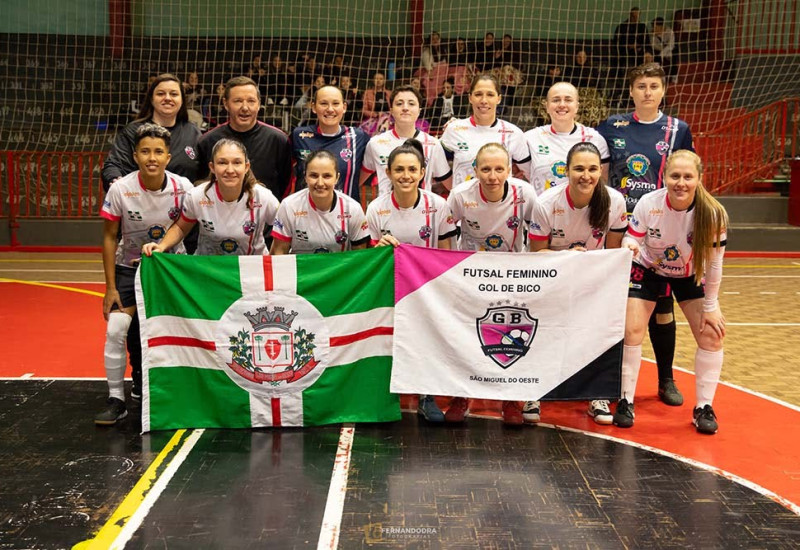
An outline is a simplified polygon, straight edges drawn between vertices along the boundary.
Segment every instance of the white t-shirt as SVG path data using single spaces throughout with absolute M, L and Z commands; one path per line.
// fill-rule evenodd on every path
M 135 171 L 119 179 L 112 184 L 103 203 L 100 214 L 105 219 L 120 222 L 122 237 L 117 247 L 115 264 L 135 268 L 140 261 L 142 246 L 147 243 L 160 243 L 168 229 L 179 216 L 184 205 L 184 200 L 194 187 L 188 179 L 166 171 L 166 182 L 162 189 L 153 191 L 146 189 L 141 180 L 139 171 Z M 171 250 L 176 253 L 185 253 L 185 247 L 181 243 Z
M 490 126 L 479 126 L 475 124 L 474 119 L 470 118 L 454 120 L 448 125 L 440 139 L 441 144 L 444 148 L 453 153 L 452 172 L 452 187 L 455 188 L 464 182 L 475 178 L 473 163 L 480 148 L 487 143 L 499 143 L 505 146 L 509 153 L 513 162 L 520 164 L 527 162 L 530 155 L 522 131 L 514 124 L 498 119 Z M 429 168 L 434 178 L 441 178 L 451 171 L 445 155 L 435 155 Z
M 602 160 L 609 161 L 610 155 L 605 138 L 593 129 L 577 123 L 571 133 L 558 133 L 549 124 L 526 131 L 524 135 L 530 154 L 531 160 L 528 175 L 529 181 L 539 195 L 551 187 L 567 183 L 566 170 L 566 160 L 568 152 L 576 143 L 585 142 L 590 142 L 598 148 Z
M 270 190 L 260 184 L 253 187 L 253 204 L 249 206 L 246 192 L 237 201 L 226 202 L 220 194 L 217 183 L 212 183 L 210 190 L 207 183 L 194 188 L 187 198 L 182 216 L 186 221 L 199 223 L 199 235 L 196 255 L 268 255 L 263 234 L 265 226 L 273 224 L 279 203 Z
M 531 240 L 550 241 L 548 248 L 554 250 L 561 250 L 582 247 L 588 250 L 603 249 L 608 232 L 591 227 L 589 223 L 589 207 L 576 208 L 571 199 L 568 185 L 561 185 L 549 189 L 540 195 L 530 224 L 529 235 Z M 606 187 L 610 197 L 609 231 L 624 232 L 628 225 L 625 200 L 619 192 L 609 187 Z
M 633 212 L 628 230 L 628 237 L 634 238 L 640 245 L 639 253 L 633 260 L 665 277 L 688 277 L 694 274 L 692 259 L 692 241 L 695 211 L 693 206 L 684 211 L 674 210 L 670 205 L 666 187 L 647 194 L 640 198 Z M 726 241 L 726 233 L 722 232 L 721 239 L 723 247 Z
M 531 218 L 537 200 L 533 188 L 526 182 L 513 178 L 508 179 L 503 198 L 497 202 L 488 202 L 481 191 L 479 179 L 475 178 L 453 189 L 448 198 L 448 204 L 456 221 L 460 222 L 461 234 L 458 243 L 459 250 L 488 251 L 510 251 L 519 252 L 525 250 L 525 229 Z
M 416 204 L 409 208 L 401 208 L 396 201 L 393 193 L 383 195 L 372 201 L 367 210 L 367 217 L 372 245 L 377 243 L 383 235 L 392 235 L 402 243 L 438 249 L 439 240 L 456 236 L 456 225 L 447 202 L 442 197 L 421 189 Z
M 363 163 L 362 170 L 371 173 L 376 173 L 378 184 L 378 194 L 383 195 L 392 192 L 392 186 L 386 171 L 388 157 L 393 150 L 403 144 L 408 138 L 400 137 L 393 128 L 371 138 L 367 145 Z M 426 161 L 426 165 L 430 165 L 432 156 L 439 147 L 439 140 L 418 129 L 414 138 L 422 144 L 424 157 Z M 425 177 L 421 183 L 422 188 L 431 189 L 431 171 L 427 169 Z
M 317 210 L 307 188 L 288 196 L 281 204 L 277 214 L 272 233 L 273 238 L 291 243 L 291 254 L 336 252 L 350 250 L 352 246 L 367 242 L 369 237 L 367 220 L 360 204 L 350 197 L 336 190 L 331 210 L 325 211 Z

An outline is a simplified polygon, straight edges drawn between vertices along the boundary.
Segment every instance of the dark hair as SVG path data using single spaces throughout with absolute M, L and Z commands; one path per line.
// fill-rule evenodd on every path
M 591 227 L 602 231 L 606 234 L 609 223 L 610 197 L 604 181 L 600 180 L 595 187 L 589 203 L 589 222 Z M 592 142 L 579 142 L 570 148 L 566 160 L 568 170 L 573 157 L 577 153 L 589 153 L 597 156 L 599 162 L 603 158 L 598 148 Z
M 665 21 L 663 17 L 657 17 L 653 19 L 653 24 L 658 24 L 663 25 Z
M 134 139 L 134 150 L 143 139 L 148 138 L 161 139 L 164 143 L 168 150 L 170 146 L 171 134 L 167 129 L 155 123 L 143 123 L 136 131 L 136 135 Z
M 418 160 L 422 168 L 425 168 L 426 164 L 423 146 L 418 140 L 411 138 L 405 140 L 402 144 L 394 149 L 390 154 L 387 161 L 387 168 L 390 169 L 397 156 L 401 154 L 413 154 Z
M 495 89 L 499 95 L 501 88 L 497 79 L 494 75 L 487 73 L 482 73 L 475 76 L 472 81 L 469 90 L 469 94 L 472 94 L 475 88 L 479 82 L 485 80 L 490 81 L 494 85 Z
M 494 39 L 495 35 L 494 32 L 489 31 L 485 33 L 485 37 L 492 36 Z
M 238 76 L 230 79 L 226 82 L 223 97 L 226 101 L 229 98 L 230 90 L 235 87 L 251 85 L 255 88 L 258 100 L 261 101 L 261 95 L 257 84 L 251 78 L 244 76 Z
M 410 85 L 403 85 L 397 87 L 391 92 L 390 97 L 390 109 L 393 104 L 395 99 L 400 92 L 406 92 L 413 93 L 417 99 L 421 108 L 423 100 L 420 93 L 417 89 Z
M 304 161 L 306 169 L 311 162 L 319 158 L 328 160 L 333 162 L 337 174 L 339 173 L 338 168 L 338 163 L 337 159 L 333 154 L 326 150 L 322 149 L 314 150 Z
M 211 157 L 212 163 L 220 149 L 225 146 L 232 146 L 240 150 L 244 155 L 246 163 L 250 161 L 246 148 L 243 143 L 235 139 L 229 138 L 224 138 L 217 142 L 212 149 Z M 251 169 L 248 170 L 243 179 L 242 191 L 239 198 L 246 192 L 248 196 L 248 207 L 252 207 L 254 201 L 253 192 L 254 187 L 259 184 Z M 212 170 L 209 181 L 204 190 L 206 197 L 208 191 L 216 181 L 216 177 Z
M 343 102 L 346 103 L 346 99 L 344 93 L 341 88 L 336 85 L 330 84 L 325 84 L 314 91 L 314 93 L 311 99 L 311 103 L 316 103 L 317 94 L 322 90 L 326 88 L 331 88 L 337 90 L 342 97 Z
M 656 77 L 661 78 L 662 86 L 666 86 L 666 76 L 665 72 L 660 64 L 653 62 L 645 63 L 631 69 L 628 73 L 628 77 L 629 85 L 632 87 L 638 79 L 648 77 Z
M 145 97 L 140 110 L 139 116 L 134 122 L 146 122 L 152 120 L 154 113 L 153 98 L 156 87 L 163 82 L 176 82 L 180 91 L 181 100 L 181 104 L 176 117 L 176 122 L 188 122 L 188 110 L 186 105 L 184 89 L 180 79 L 174 75 L 169 73 L 164 73 L 155 77 L 148 87 Z

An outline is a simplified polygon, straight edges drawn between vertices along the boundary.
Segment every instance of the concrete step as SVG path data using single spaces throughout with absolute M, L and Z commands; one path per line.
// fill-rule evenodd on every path
M 786 223 L 752 223 L 742 224 L 732 223 L 728 233 L 728 250 L 745 251 L 771 251 L 794 252 L 800 251 L 800 227 L 790 225 Z
M 732 225 L 765 224 L 786 224 L 788 213 L 788 197 L 773 195 L 756 196 L 748 195 L 746 196 L 722 196 L 716 198 L 726 209 Z

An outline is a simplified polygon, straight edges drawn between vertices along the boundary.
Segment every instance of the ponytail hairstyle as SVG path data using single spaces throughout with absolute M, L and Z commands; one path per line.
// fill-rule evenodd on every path
M 247 202 L 248 208 L 252 208 L 254 203 L 253 189 L 259 184 L 251 169 L 248 169 L 243 178 L 242 192 L 240 194 L 240 199 L 246 192 L 248 197 Z M 213 147 L 211 157 L 213 162 L 216 157 L 219 150 L 225 146 L 231 146 L 236 148 L 243 153 L 246 163 L 250 162 L 246 148 L 239 140 L 228 138 L 224 138 L 217 142 Z M 213 186 L 216 181 L 216 176 L 212 170 L 210 180 L 204 189 L 204 193 L 207 197 L 208 190 Z
M 412 154 L 419 160 L 420 164 L 423 169 L 426 167 L 426 162 L 424 156 L 424 150 L 422 144 L 416 139 L 411 138 L 405 140 L 402 144 L 394 149 L 389 155 L 387 163 L 387 168 L 391 169 L 392 166 L 397 156 L 401 154 Z
M 694 219 L 692 239 L 692 250 L 695 281 L 700 284 L 705 272 L 706 263 L 711 247 L 721 247 L 721 236 L 729 224 L 728 214 L 724 208 L 705 188 L 702 181 L 703 169 L 702 159 L 695 153 L 688 150 L 679 150 L 674 152 L 669 156 L 665 167 L 667 172 L 676 158 L 687 158 L 693 162 L 697 170 L 699 181 L 696 189 L 694 203 Z
M 595 187 L 589 203 L 589 223 L 592 228 L 607 233 L 609 224 L 610 202 L 610 196 L 606 187 L 605 183 L 601 178 Z M 590 153 L 597 156 L 599 164 L 601 161 L 601 154 L 598 148 L 592 142 L 580 142 L 571 147 L 567 155 L 566 162 L 568 170 L 575 153 Z

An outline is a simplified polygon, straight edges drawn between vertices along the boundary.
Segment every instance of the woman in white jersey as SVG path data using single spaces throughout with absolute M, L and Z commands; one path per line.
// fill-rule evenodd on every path
M 536 203 L 536 197 L 532 187 L 526 182 L 510 177 L 511 163 L 508 151 L 499 143 L 489 143 L 480 148 L 476 156 L 476 170 L 477 178 L 466 182 L 454 188 L 447 200 L 456 222 L 460 222 L 461 232 L 458 242 L 458 249 L 463 250 L 526 252 L 525 237 L 525 225 L 529 223 Z M 515 401 L 504 401 L 502 410 L 504 423 L 511 425 L 521 425 L 523 421 L 520 403 Z M 462 422 L 468 411 L 467 398 L 455 397 L 445 416 L 448 422 Z
M 276 217 L 272 233 L 273 239 L 270 252 L 276 255 L 282 254 L 325 253 L 365 248 L 369 240 L 368 225 L 363 210 L 358 202 L 335 188 L 340 176 L 336 158 L 328 151 L 321 149 L 311 153 L 306 161 L 305 180 L 306 187 L 286 198 L 281 204 Z
M 434 180 L 448 189 L 456 187 L 475 177 L 474 163 L 477 153 L 484 144 L 491 143 L 501 143 L 510 154 L 511 159 L 521 170 L 526 171 L 530 156 L 522 131 L 516 126 L 508 122 L 497 118 L 497 108 L 501 100 L 499 83 L 493 75 L 482 74 L 475 77 L 470 85 L 469 98 L 473 115 L 466 119 L 450 121 L 440 139 L 444 155 L 437 155 L 432 158 L 430 169 Z
M 596 250 L 606 248 L 619 248 L 625 231 L 628 227 L 625 199 L 619 192 L 603 184 L 600 149 L 590 142 L 578 142 L 570 148 L 566 155 L 566 169 L 567 185 L 552 187 L 539 195 L 529 230 L 530 250 L 534 252 L 553 250 Z M 611 424 L 613 419 L 607 400 L 595 400 L 590 403 L 588 413 L 599 424 Z M 540 418 L 540 405 L 538 401 L 525 402 L 522 413 L 525 422 L 536 423 Z
M 109 190 L 101 210 L 101 215 L 104 219 L 102 256 L 106 283 L 106 291 L 103 302 L 103 315 L 107 321 L 106 338 L 104 348 L 104 363 L 109 389 L 106 407 L 94 418 L 97 425 L 112 425 L 127 415 L 124 392 L 124 373 L 127 362 L 126 351 L 126 338 L 136 307 L 134 288 L 135 271 L 140 261 L 143 243 L 159 242 L 167 232 L 167 228 L 180 214 L 185 198 L 192 187 L 190 180 L 165 171 L 170 159 L 170 133 L 163 127 L 150 123 L 144 123 L 138 127 L 133 143 L 133 159 L 140 168 L 116 180 Z M 185 253 L 183 246 L 179 245 L 175 251 Z M 121 240 L 117 238 L 121 228 Z
M 143 252 L 147 255 L 165 250 L 180 242 L 197 223 L 200 228 L 196 255 L 267 255 L 264 233 L 266 227 L 273 224 L 278 208 L 278 201 L 270 190 L 257 182 L 250 168 L 250 163 L 246 149 L 240 141 L 225 138 L 219 141 L 213 146 L 210 165 L 211 178 L 208 183 L 194 188 L 186 199 L 182 214 L 169 230 L 162 243 L 145 245 Z
M 390 110 L 394 123 L 393 128 L 371 138 L 367 145 L 361 170 L 360 182 L 361 186 L 374 176 L 377 180 L 378 195 L 389 194 L 392 190 L 392 183 L 386 169 L 387 160 L 391 152 L 411 138 L 416 139 L 422 146 L 426 166 L 434 153 L 444 155 L 439 144 L 439 140 L 416 128 L 416 124 L 421 112 L 422 99 L 419 91 L 410 85 L 406 85 L 395 88 L 390 97 Z M 419 184 L 425 189 L 430 189 L 430 173 L 426 171 L 424 179 Z
M 527 131 L 524 135 L 530 154 L 530 162 L 528 174 L 528 180 L 540 196 L 548 188 L 567 183 L 566 166 L 566 156 L 571 147 L 577 143 L 590 142 L 596 146 L 601 156 L 604 180 L 607 175 L 609 156 L 607 144 L 604 138 L 593 129 L 576 122 L 576 118 L 579 105 L 578 98 L 578 90 L 569 82 L 558 82 L 549 88 L 545 102 L 545 107 L 550 119 L 550 123 Z
M 725 334 L 725 320 L 718 303 L 728 218 L 724 208 L 704 189 L 702 181 L 702 161 L 693 151 L 680 150 L 673 153 L 666 162 L 665 188 L 651 192 L 640 198 L 635 208 L 623 244 L 634 251 L 626 318 L 625 341 L 622 370 L 622 396 L 614 415 L 614 425 L 630 428 L 634 422 L 634 396 L 641 359 L 641 344 L 657 299 L 666 293 L 674 293 L 698 345 L 695 357 L 696 404 L 693 410 L 693 423 L 699 433 L 714 434 L 719 427 L 712 404 L 723 362 L 723 341 Z
M 392 187 L 390 192 L 379 197 L 370 203 L 367 212 L 371 244 L 375 246 L 397 246 L 402 243 L 432 248 L 451 249 L 451 239 L 457 234 L 455 222 L 446 201 L 441 197 L 419 187 L 425 176 L 425 161 L 423 145 L 415 139 L 410 139 L 388 154 L 386 173 Z M 431 422 L 444 422 L 444 415 L 431 395 L 419 395 L 418 413 Z

